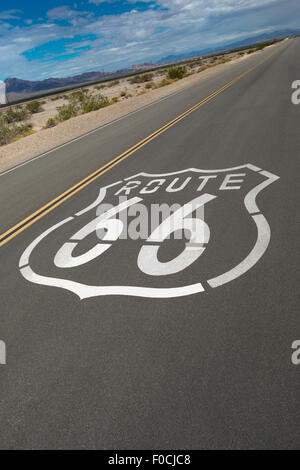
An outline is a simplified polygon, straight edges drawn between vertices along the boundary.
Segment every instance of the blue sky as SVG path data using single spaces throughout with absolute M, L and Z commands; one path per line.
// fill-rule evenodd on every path
M 62 77 L 93 70 L 104 70 L 109 71 L 147 61 L 154 61 L 167 55 L 220 46 L 240 39 L 275 30 L 300 28 L 300 0 L 104 0 L 46 0 L 38 2 L 34 0 L 1 0 L 0 11 L 0 78 L 16 77 L 31 80 L 39 80 L 55 76 Z

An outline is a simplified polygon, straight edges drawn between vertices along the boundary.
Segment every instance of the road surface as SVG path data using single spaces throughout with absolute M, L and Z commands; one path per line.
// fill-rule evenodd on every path
M 292 342 L 300 338 L 297 216 L 300 136 L 299 127 L 300 107 L 291 103 L 292 82 L 300 77 L 300 39 L 290 39 L 248 58 L 180 92 L 0 176 L 1 283 L 0 338 L 6 345 L 6 365 L 0 365 L 0 448 L 72 449 L 212 449 L 265 448 L 294 449 L 299 447 L 300 437 L 299 389 L 300 366 L 291 364 Z M 95 217 L 102 228 L 116 225 L 114 214 L 98 216 L 100 201 L 118 206 L 121 195 L 126 196 L 134 212 L 138 203 L 148 210 L 155 204 L 178 204 L 185 207 L 185 214 L 175 220 L 176 228 L 187 227 L 191 218 L 198 221 L 196 233 L 187 232 L 184 241 L 155 234 L 147 215 L 136 230 L 148 231 L 145 239 L 119 238 L 114 241 L 105 238 L 110 232 L 96 232 Z

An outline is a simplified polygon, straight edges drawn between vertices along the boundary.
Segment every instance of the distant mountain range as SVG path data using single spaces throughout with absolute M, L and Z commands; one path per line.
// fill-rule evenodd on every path
M 32 81 L 15 78 L 9 78 L 5 80 L 7 98 L 12 101 L 30 96 L 38 95 L 42 92 L 47 92 L 61 88 L 70 87 L 91 82 L 95 82 L 111 78 L 118 77 L 136 72 L 143 72 L 159 65 L 174 63 L 186 59 L 221 51 L 230 50 L 278 38 L 285 37 L 292 35 L 299 34 L 300 30 L 296 31 L 288 30 L 283 30 L 270 33 L 266 33 L 217 47 L 206 48 L 198 51 L 193 51 L 186 53 L 169 55 L 160 59 L 156 64 L 148 63 L 140 64 L 136 64 L 130 67 L 111 72 L 103 72 L 93 71 L 70 77 L 62 78 L 50 78 L 40 81 Z
M 40 81 L 32 81 L 15 78 L 9 78 L 5 80 L 6 88 L 6 93 L 9 98 L 14 99 L 26 97 L 26 95 L 32 95 L 40 93 L 40 92 L 54 90 L 58 88 L 63 88 L 76 85 L 84 84 L 90 82 L 95 82 L 111 78 L 118 77 L 136 72 L 144 71 L 153 67 L 155 65 L 148 63 L 136 64 L 130 67 L 110 72 L 101 72 L 93 71 L 74 76 L 62 78 L 51 78 Z

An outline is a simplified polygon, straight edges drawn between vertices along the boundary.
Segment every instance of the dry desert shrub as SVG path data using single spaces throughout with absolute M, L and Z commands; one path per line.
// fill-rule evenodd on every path
M 5 145 L 20 137 L 32 132 L 32 125 L 27 123 L 21 123 L 23 124 L 16 123 L 14 122 L 9 124 L 3 117 L 3 114 L 0 118 L 0 146 Z

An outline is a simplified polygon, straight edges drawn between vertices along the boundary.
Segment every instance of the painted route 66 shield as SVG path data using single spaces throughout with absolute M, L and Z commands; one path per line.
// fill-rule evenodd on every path
M 246 273 L 262 258 L 270 242 L 271 230 L 265 216 L 260 210 L 256 199 L 259 193 L 279 177 L 249 164 L 237 167 L 219 170 L 208 170 L 190 169 L 164 174 L 153 174 L 141 173 L 101 188 L 97 199 L 89 205 L 47 229 L 30 244 L 21 257 L 19 266 L 21 273 L 26 280 L 36 284 L 69 290 L 81 299 L 106 295 L 122 295 L 155 298 L 172 298 L 208 291 L 235 280 Z

